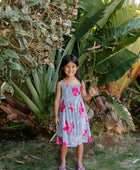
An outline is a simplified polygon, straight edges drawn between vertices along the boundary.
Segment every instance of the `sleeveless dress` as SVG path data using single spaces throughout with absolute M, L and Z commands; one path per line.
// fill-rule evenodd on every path
M 78 85 L 64 84 L 62 80 L 61 79 L 62 89 L 62 93 L 59 110 L 59 115 L 60 125 L 59 123 L 57 138 L 56 143 L 65 147 L 76 147 L 81 144 L 83 143 L 92 142 L 90 130 L 89 123 L 86 110 L 84 104 L 83 100 L 81 96 L 81 84 L 79 83 Z

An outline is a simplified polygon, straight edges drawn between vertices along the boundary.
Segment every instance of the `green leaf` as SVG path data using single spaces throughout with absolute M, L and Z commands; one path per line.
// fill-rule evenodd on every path
M 28 14 L 29 12 L 29 10 L 28 5 L 24 5 L 26 6 L 22 6 L 24 7 L 21 9 L 23 14 Z
M 28 77 L 26 80 L 26 84 L 28 85 L 28 89 L 29 88 L 35 102 L 35 103 L 42 113 L 46 112 L 45 111 L 41 101 L 35 88 L 34 87 L 33 83 L 32 83 L 30 78 Z
M 41 34 L 41 30 L 38 26 L 37 28 L 37 36 L 38 38 Z
M 81 0 L 81 6 L 80 6 L 83 10 L 84 13 L 82 13 L 79 19 L 79 20 L 76 21 L 75 27 L 76 30 L 75 35 L 78 42 L 85 34 L 86 33 L 94 26 L 96 25 L 97 21 L 98 21 L 102 18 L 100 17 L 104 14 L 102 12 L 104 11 L 106 6 L 103 4 L 101 0 L 85 0 L 87 1 Z
M 30 4 L 28 5 L 31 7 L 36 5 L 41 1 L 39 0 L 31 0 Z
M 139 98 L 138 96 L 137 101 L 140 102 L 140 97 Z
M 34 81 L 34 83 L 40 98 L 43 102 L 44 98 L 43 97 L 44 95 L 43 94 L 43 90 L 40 79 L 39 78 L 37 70 L 32 70 L 32 74 Z
M 8 59 L 8 56 L 4 55 L 2 55 L 1 57 L 0 55 L 0 60 L 6 60 Z M 0 61 L 0 62 L 1 62 L 2 61 Z
M 123 26 L 125 24 L 126 26 L 126 23 L 129 24 L 130 20 L 133 18 L 137 16 L 137 10 L 138 8 L 136 4 L 132 4 L 134 5 L 127 6 L 123 8 L 119 9 L 115 12 L 116 13 L 112 15 L 109 19 L 109 27 L 111 28 L 115 27 L 116 28 L 120 26 Z
M 6 67 L 6 63 L 4 61 L 0 61 L 0 69 L 4 69 Z
M 2 52 L 4 52 L 4 54 L 12 58 L 19 59 L 19 56 L 15 53 L 17 52 L 12 51 L 14 50 L 8 49 L 6 49 Z
M 9 126 L 8 125 L 8 129 L 23 129 L 27 127 L 24 123 L 20 122 L 22 123 L 15 123 Z
M 1 38 L 0 41 L 0 46 L 5 46 L 9 45 L 9 44 L 7 40 L 3 38 Z
M 31 100 L 17 85 L 12 81 L 11 82 L 11 83 L 13 87 L 17 92 L 24 100 L 30 109 L 40 118 L 41 118 L 41 114 L 39 109 L 38 108 Z
M 13 70 L 21 70 L 21 66 L 17 63 L 13 63 L 15 62 L 11 63 L 10 63 L 9 67 Z
M 85 53 L 78 58 L 79 68 L 82 64 L 82 62 L 83 64 L 86 59 L 87 59 L 88 53 Z
M 113 12 L 116 8 L 117 5 L 118 7 L 118 3 L 119 5 L 122 0 L 115 0 L 108 5 L 107 6 L 104 12 L 104 16 L 97 22 L 97 24 L 100 30 L 101 29 L 102 29 L 107 22 L 109 17 Z
M 110 82 L 115 81 L 121 77 L 128 69 L 132 67 L 132 63 L 133 64 L 137 61 L 138 57 L 136 54 L 126 49 L 122 49 L 124 50 L 119 51 L 116 53 L 109 56 L 102 60 L 95 66 L 96 72 L 99 72 L 103 74 L 99 79 L 99 84 L 102 86 L 104 86 L 106 82 L 107 83 Z
M 140 86 L 136 80 L 134 80 L 135 85 L 138 89 L 140 92 Z
M 31 35 L 25 31 L 23 30 L 15 30 L 14 32 L 17 34 L 19 34 L 23 36 L 27 36 L 31 37 Z
M 47 75 L 46 76 L 47 82 L 46 95 L 50 95 L 52 83 L 52 81 L 54 70 L 51 66 L 49 66 L 47 71 Z M 56 52 L 56 50 L 55 50 L 51 53 L 50 54 L 51 57 L 50 58 L 52 63 L 53 63 L 55 58 Z
M 25 48 L 23 41 L 23 39 L 22 38 L 18 38 L 18 41 L 20 45 L 20 48 L 23 49 Z
M 114 110 L 116 113 L 117 114 L 123 118 L 133 130 L 135 130 L 135 126 L 133 122 L 128 115 L 127 111 L 124 110 L 121 106 L 116 98 L 115 98 L 112 105 L 114 108 Z

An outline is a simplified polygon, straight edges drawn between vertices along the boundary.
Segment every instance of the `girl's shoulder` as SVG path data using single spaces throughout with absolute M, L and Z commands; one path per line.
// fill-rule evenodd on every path
M 62 87 L 62 82 L 61 81 L 63 80 L 59 81 L 57 84 L 57 87 L 60 88 Z

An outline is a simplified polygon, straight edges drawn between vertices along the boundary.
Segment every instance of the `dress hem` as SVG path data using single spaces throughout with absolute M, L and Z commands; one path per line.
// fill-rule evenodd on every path
M 80 144 L 76 145 L 72 146 L 74 145 L 70 145 L 66 146 L 56 143 L 57 145 L 65 147 L 76 147 L 82 144 L 83 143 L 83 144 L 86 143 L 92 143 L 92 141 L 89 142 L 89 141 L 86 142 L 81 142 Z

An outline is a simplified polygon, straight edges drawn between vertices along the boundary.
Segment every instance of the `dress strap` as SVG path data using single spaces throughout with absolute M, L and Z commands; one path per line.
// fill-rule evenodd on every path
M 62 79 L 61 82 L 62 87 L 64 84 Z

